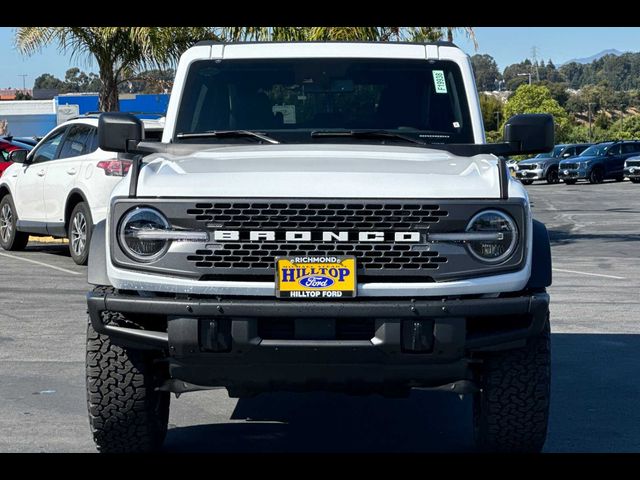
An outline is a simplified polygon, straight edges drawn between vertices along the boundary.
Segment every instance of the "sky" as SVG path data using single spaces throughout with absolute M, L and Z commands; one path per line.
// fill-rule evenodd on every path
M 467 54 L 486 53 L 494 57 L 501 71 L 507 66 L 532 56 L 532 46 L 537 48 L 537 56 L 545 61 L 551 59 L 557 66 L 571 59 L 588 57 L 607 49 L 616 49 L 622 51 L 640 51 L 640 28 L 636 27 L 474 27 L 479 47 L 475 52 L 472 42 L 466 39 L 463 33 L 457 33 L 454 40 Z M 15 27 L 0 27 L 0 57 L 3 61 L 0 70 L 0 88 L 22 88 L 24 78 L 20 76 L 26 74 L 25 82 L 26 88 L 31 88 L 36 77 L 44 73 L 50 73 L 61 79 L 68 68 L 77 67 L 85 71 L 95 71 L 95 65 L 83 58 L 71 61 L 70 54 L 63 54 L 57 50 L 57 46 L 51 46 L 30 57 L 25 57 L 18 53 L 14 46 Z

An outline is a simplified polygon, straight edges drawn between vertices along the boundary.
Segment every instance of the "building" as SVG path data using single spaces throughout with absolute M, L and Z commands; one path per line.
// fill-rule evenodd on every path
M 94 93 L 87 94 L 79 93 L 59 95 L 51 100 L 25 100 L 17 101 L 13 100 L 0 102 L 0 119 L 7 122 L 7 134 L 18 136 L 43 136 L 57 125 L 75 116 L 98 111 L 98 95 Z M 169 94 L 120 94 L 120 110 L 126 112 L 139 113 L 141 118 L 148 117 L 155 118 L 166 113 L 169 98 Z

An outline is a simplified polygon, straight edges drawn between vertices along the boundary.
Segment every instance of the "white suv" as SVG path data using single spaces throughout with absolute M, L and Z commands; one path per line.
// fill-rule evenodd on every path
M 0 245 L 6 250 L 20 250 L 26 247 L 30 235 L 62 237 L 69 237 L 69 251 L 76 264 L 86 264 L 93 225 L 105 218 L 110 194 L 115 185 L 126 175 L 131 165 L 131 156 L 106 152 L 98 148 L 97 128 L 99 115 L 94 114 L 73 119 L 58 126 L 47 135 L 28 153 L 24 150 L 15 152 L 10 158 L 15 162 L 6 171 L 0 182 Z M 160 138 L 163 124 L 162 120 L 144 120 L 147 139 Z

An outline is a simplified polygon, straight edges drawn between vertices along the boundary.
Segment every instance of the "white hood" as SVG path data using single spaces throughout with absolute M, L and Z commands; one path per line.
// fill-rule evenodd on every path
M 251 145 L 216 147 L 181 156 L 175 156 L 164 153 L 155 154 L 146 159 L 147 165 L 141 170 L 138 185 L 138 196 L 217 197 L 379 198 L 498 198 L 500 194 L 496 156 L 480 155 L 472 157 L 460 157 L 441 150 L 407 147 L 366 145 L 306 145 Z

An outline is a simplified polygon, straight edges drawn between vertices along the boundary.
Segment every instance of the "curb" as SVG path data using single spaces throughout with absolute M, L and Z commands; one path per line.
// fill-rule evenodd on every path
M 68 239 L 56 238 L 50 236 L 48 237 L 30 236 L 29 238 L 29 242 L 39 243 L 62 244 L 68 244 Z

